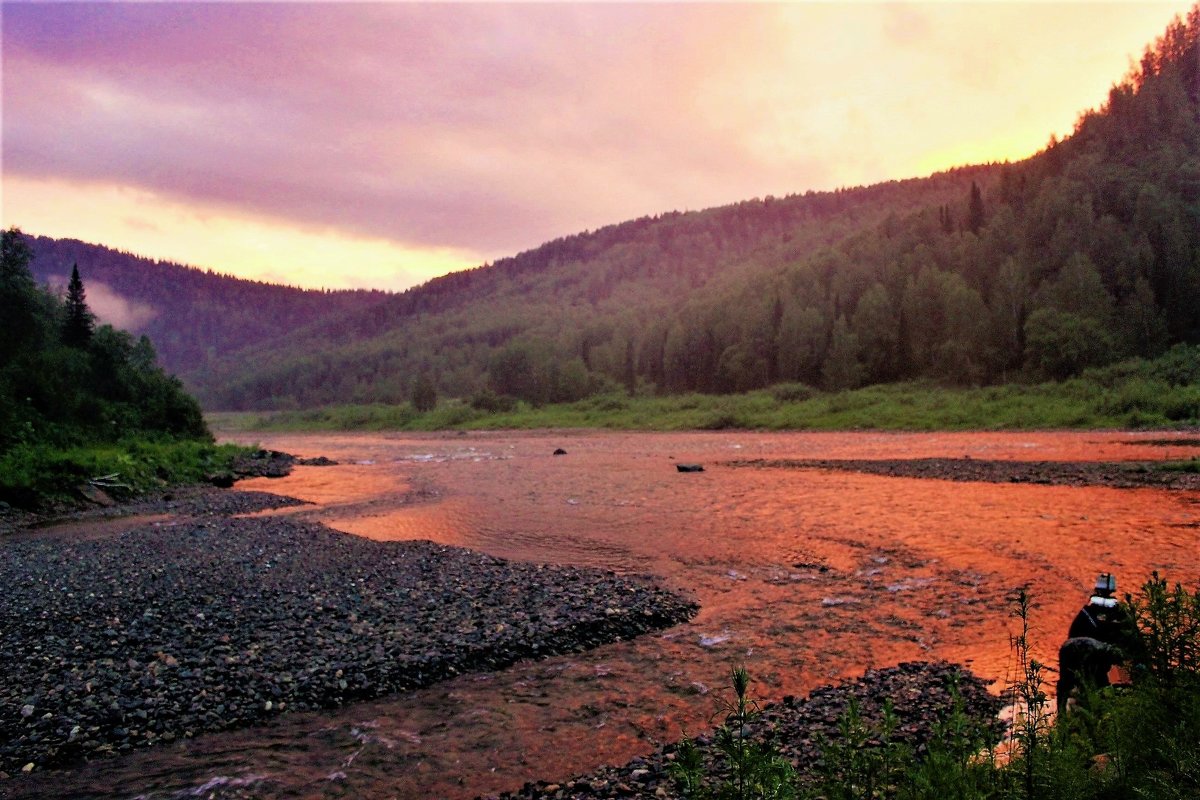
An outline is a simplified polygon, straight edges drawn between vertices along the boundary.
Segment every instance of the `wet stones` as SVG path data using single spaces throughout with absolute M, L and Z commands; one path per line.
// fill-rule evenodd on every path
M 236 478 L 259 477 L 275 478 L 287 476 L 297 462 L 297 458 L 290 454 L 272 450 L 259 449 L 234 461 L 231 468 Z
M 12 774 L 33 763 L 35 769 L 114 754 L 209 731 L 254 724 L 290 710 L 319 709 L 426 685 L 464 672 L 497 669 L 521 659 L 580 650 L 682 622 L 696 612 L 695 605 L 644 580 L 600 570 L 513 563 L 471 551 L 424 542 L 379 543 L 280 518 L 229 519 L 209 516 L 185 519 L 172 526 L 147 526 L 91 541 L 34 538 L 8 541 L 0 565 L 0 675 L 0 769 Z
M 324 456 L 316 456 L 318 457 L 304 458 L 297 459 L 295 463 L 302 466 L 335 466 L 339 463 Z
M 209 483 L 218 488 L 231 488 L 237 479 L 237 477 L 232 471 L 222 471 L 209 474 L 205 476 L 205 480 Z
M 866 672 L 861 679 L 816 689 L 805 700 L 789 696 L 777 703 L 766 705 L 749 736 L 758 741 L 770 740 L 796 768 L 800 782 L 811 780 L 820 758 L 822 742 L 839 738 L 838 721 L 847 710 L 852 697 L 858 702 L 863 719 L 870 724 L 881 719 L 885 700 L 890 699 L 899 723 L 894 737 L 919 750 L 930 738 L 938 721 L 953 708 L 952 686 L 957 687 L 966 714 L 982 721 L 994 721 L 1002 703 L 986 691 L 985 683 L 962 668 L 951 664 L 914 662 Z M 549 796 L 585 800 L 624 797 L 681 797 L 668 774 L 668 766 L 676 757 L 678 743 L 672 743 L 647 756 L 635 758 L 623 766 L 605 766 L 592 773 L 549 784 L 544 781 L 527 784 L 517 791 L 498 795 L 499 800 L 529 800 Z M 718 758 L 710 736 L 701 734 L 694 739 L 705 762 L 707 775 L 719 774 Z
M 92 507 L 81 510 L 62 510 L 41 514 L 14 510 L 0 511 L 0 537 L 37 527 L 44 527 L 64 523 L 87 522 L 112 518 L 166 513 L 190 516 L 222 516 L 251 513 L 263 510 L 304 505 L 304 500 L 263 492 L 241 491 L 228 492 L 212 485 L 177 486 L 162 492 L 145 495 L 135 500 L 106 507 Z
M 969 482 L 1020 483 L 1073 486 L 1106 486 L 1116 488 L 1157 487 L 1171 489 L 1200 489 L 1200 474 L 1159 470 L 1156 464 L 1136 462 L 1030 462 L 965 458 L 959 458 L 810 460 L 770 459 L 739 460 L 727 462 L 728 466 L 765 468 L 837 470 L 896 477 L 931 479 Z

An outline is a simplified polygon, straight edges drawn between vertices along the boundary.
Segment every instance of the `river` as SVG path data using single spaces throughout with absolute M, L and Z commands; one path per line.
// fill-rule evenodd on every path
M 297 468 L 289 478 L 244 481 L 237 486 L 292 495 L 315 505 L 278 511 L 376 540 L 429 539 L 521 560 L 588 565 L 659 576 L 666 585 L 697 598 L 702 611 L 687 625 L 581 654 L 524 662 L 497 673 L 469 675 L 419 691 L 329 712 L 285 715 L 270 725 L 217 734 L 41 776 L 35 795 L 76 797 L 205 796 L 209 791 L 270 797 L 469 798 L 519 787 L 531 779 L 561 780 L 604 763 L 622 763 L 682 734 L 708 728 L 731 666 L 746 665 L 754 680 L 750 691 L 765 702 L 901 661 L 942 659 L 965 664 L 1000 687 L 1014 675 L 1012 592 L 1027 585 L 1035 600 L 1033 656 L 1053 665 L 1057 647 L 1098 572 L 1114 571 L 1122 591 L 1135 590 L 1153 569 L 1191 586 L 1200 581 L 1200 505 L 1193 491 L 956 482 L 812 470 L 734 468 L 725 463 L 739 458 L 897 459 L 939 457 L 1039 461 L 1144 460 L 1195 456 L 1200 447 L 1165 447 L 1129 433 L 680 433 L 535 432 L 531 433 L 237 435 L 229 437 L 305 456 L 328 456 L 340 465 Z M 703 473 L 677 473 L 677 462 L 702 462 Z

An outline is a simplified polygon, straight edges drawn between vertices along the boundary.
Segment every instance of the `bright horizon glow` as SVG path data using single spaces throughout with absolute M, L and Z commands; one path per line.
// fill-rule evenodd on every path
M 257 220 L 225 210 L 175 202 L 137 188 L 30 180 L 18 177 L 5 180 L 5 200 L 22 208 L 30 224 L 20 226 L 26 233 L 102 244 L 137 255 L 268 282 L 314 289 L 370 289 L 401 290 L 449 272 L 470 268 L 480 263 L 476 255 L 444 248 L 407 249 L 387 240 L 347 236 L 337 231 L 305 230 L 272 220 Z M 237 271 L 210 266 L 237 263 Z
M 3 160 L 0 220 L 34 234 L 77 239 L 248 278 L 308 287 L 400 289 L 537 246 L 546 240 L 649 214 L 916 177 L 968 164 L 1023 159 L 1071 132 L 1080 113 L 1100 105 L 1139 55 L 1190 2 L 1130 3 L 871 3 L 563 5 L 130 3 L 3 4 Z

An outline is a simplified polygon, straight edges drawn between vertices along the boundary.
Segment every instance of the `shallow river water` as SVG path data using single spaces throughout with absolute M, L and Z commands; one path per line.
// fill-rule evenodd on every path
M 499 673 L 468 675 L 430 688 L 326 713 L 286 714 L 271 725 L 200 737 L 165 748 L 9 783 L 23 795 L 88 797 L 203 796 L 216 787 L 275 797 L 468 798 L 516 788 L 527 780 L 560 780 L 605 763 L 618 763 L 709 725 L 730 666 L 747 665 L 755 695 L 765 702 L 901 661 L 943 659 L 961 663 L 1000 686 L 1013 675 L 1011 593 L 1027 584 L 1036 602 L 1033 656 L 1053 665 L 1058 645 L 1098 571 L 1114 571 L 1122 591 L 1136 589 L 1153 569 L 1191 586 L 1200 581 L 1200 499 L 1195 492 L 955 482 L 809 470 L 735 468 L 722 462 L 755 458 L 889 459 L 939 457 L 1034 461 L 1145 460 L 1195 456 L 1200 448 L 1130 443 L 1152 437 L 1113 432 L 910 434 L 610 433 L 541 432 L 452 435 L 275 435 L 234 437 L 304 456 L 330 456 L 339 466 L 298 468 L 286 479 L 245 481 L 239 487 L 293 495 L 316 505 L 280 511 L 373 539 L 431 539 L 514 559 L 587 565 L 654 575 L 698 600 L 702 611 L 687 625 L 580 654 L 520 663 Z M 702 473 L 677 473 L 676 461 L 702 462 Z

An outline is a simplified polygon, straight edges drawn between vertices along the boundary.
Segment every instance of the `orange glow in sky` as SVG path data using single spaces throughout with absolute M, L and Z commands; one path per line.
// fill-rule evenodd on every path
M 549 239 L 647 214 L 924 175 L 963 164 L 1023 158 L 1070 132 L 1080 112 L 1098 106 L 1143 50 L 1189 2 L 959 3 L 884 3 L 521 5 L 391 4 L 14 4 L 3 4 L 3 223 L 40 235 L 75 238 L 247 277 L 314 287 L 404 288 L 434 276 L 510 255 Z

